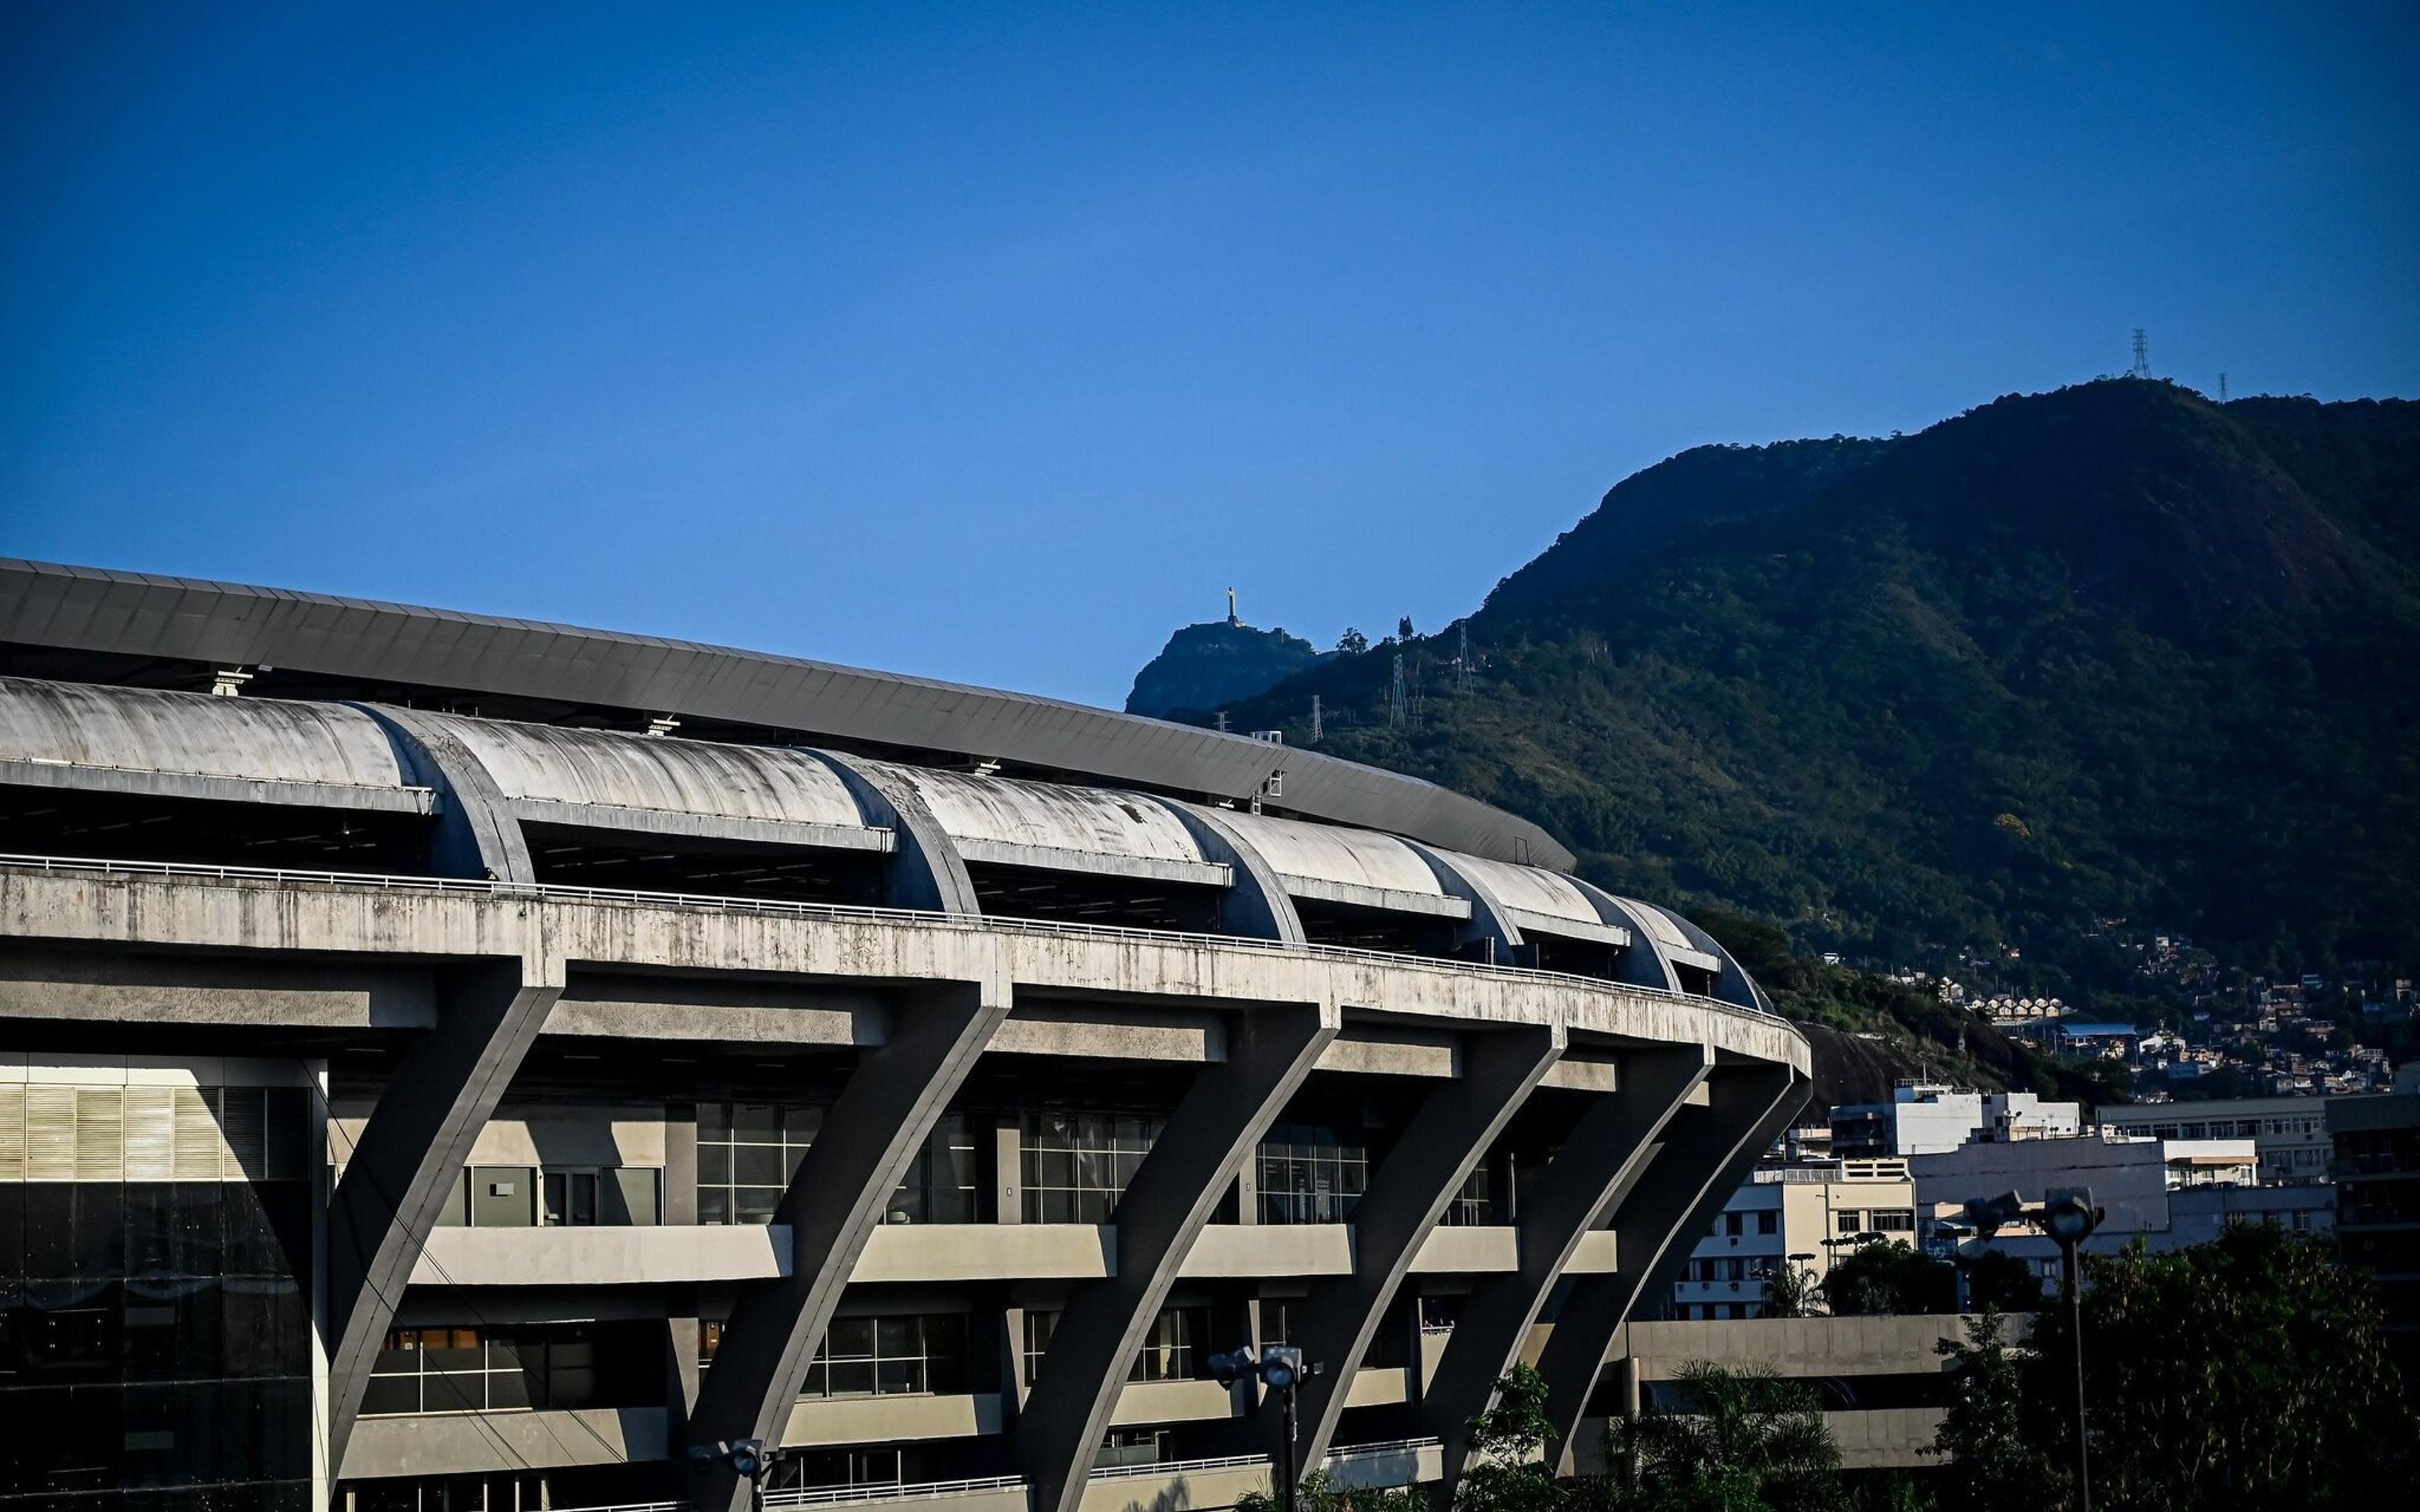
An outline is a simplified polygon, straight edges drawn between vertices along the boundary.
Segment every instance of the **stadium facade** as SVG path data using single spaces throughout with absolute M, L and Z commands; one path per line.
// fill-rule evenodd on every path
M 1715 941 L 1672 912 L 1591 887 L 1535 825 L 1436 786 L 1277 745 L 1039 700 L 679 642 L 209 583 L 0 562 L 0 1508 L 745 1506 L 722 1446 L 753 1438 L 778 1449 L 763 1488 L 774 1502 L 1050 1512 L 1221 1506 L 1267 1481 L 1280 1414 L 1209 1377 L 1213 1351 L 1284 1341 L 1323 1367 L 1301 1391 L 1297 1457 L 1346 1485 L 1453 1479 L 1466 1425 L 1512 1362 L 1536 1363 L 1568 1441 L 1634 1302 L 1666 1295 L 1695 1238 L 1807 1095 L 1807 1048 Z

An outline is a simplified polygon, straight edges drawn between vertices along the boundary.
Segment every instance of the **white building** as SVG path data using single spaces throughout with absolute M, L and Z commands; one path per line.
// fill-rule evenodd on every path
M 2082 1132 L 2082 1105 L 2070 1102 L 2044 1102 L 2032 1093 L 1985 1093 L 1940 1083 L 1903 1081 L 1895 1088 L 1892 1103 L 1835 1107 L 1831 1117 L 1835 1153 L 1845 1158 L 1904 1157 L 1952 1150 L 1972 1140 L 2006 1141 L 2072 1136 Z
M 2087 1191 L 2104 1216 L 2085 1247 L 2090 1253 L 2114 1254 L 2140 1238 L 2158 1252 L 2213 1239 L 2230 1217 L 2309 1229 L 2311 1203 L 2284 1198 L 2265 1202 L 2257 1196 L 2257 1157 L 2251 1138 L 2184 1140 L 2096 1135 L 1970 1143 L 1953 1150 L 1924 1154 L 1909 1160 L 1919 1211 L 1932 1225 L 1962 1221 L 1965 1203 L 2014 1193 L 2032 1205 L 2071 1192 Z M 2023 1226 L 2001 1229 L 1993 1246 L 2026 1260 L 2048 1284 L 2056 1284 L 2059 1267 L 2057 1245 L 2046 1235 Z

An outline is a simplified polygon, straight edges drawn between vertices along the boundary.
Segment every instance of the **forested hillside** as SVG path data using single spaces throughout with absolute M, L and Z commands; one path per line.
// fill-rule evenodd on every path
M 1279 728 L 1304 744 L 1311 693 L 1325 698 L 1326 751 L 1426 776 L 1536 818 L 1575 847 L 1586 874 L 1622 890 L 1776 920 L 1799 946 L 1939 968 L 1968 949 L 2021 961 L 2053 989 L 2117 973 L 2108 921 L 2183 933 L 2253 970 L 2324 969 L 2347 961 L 2420 962 L 2420 406 L 2253 398 L 2220 407 L 2165 382 L 2114 380 L 2000 400 L 1907 438 L 1696 449 L 1627 479 L 1550 549 L 1503 581 L 1469 622 L 1476 674 L 1458 687 L 1454 632 L 1330 657 L 1229 710 L 1233 728 Z M 1389 716 L 1390 659 L 1400 651 L 1413 695 L 1401 725 Z

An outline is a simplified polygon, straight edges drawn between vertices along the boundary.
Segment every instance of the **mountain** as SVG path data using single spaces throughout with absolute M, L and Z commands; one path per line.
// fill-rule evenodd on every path
M 1467 623 L 1478 666 L 1466 691 L 1450 671 L 1455 634 L 1328 657 L 1230 707 L 1231 723 L 1307 740 L 1311 695 L 1325 699 L 1325 751 L 1426 776 L 1537 819 L 1575 847 L 1583 873 L 1615 887 L 1778 921 L 1797 946 L 1943 969 L 1969 956 L 2053 990 L 2112 985 L 2127 971 L 2117 926 L 2184 934 L 2253 971 L 2325 970 L 2355 960 L 2420 966 L 2420 404 L 2262 398 L 2218 406 L 2165 382 L 2121 379 L 2001 399 L 1908 437 L 1696 448 L 1625 480 L 1550 549 L 1503 580 Z M 1401 650 L 1414 698 L 1401 727 L 1388 717 L 1390 655 Z
M 1307 641 L 1281 629 L 1259 630 L 1231 619 L 1188 625 L 1176 630 L 1161 652 L 1140 671 L 1125 704 L 1126 713 L 1160 717 L 1199 717 L 1200 722 L 1235 702 L 1257 695 L 1317 663 L 1322 656 Z

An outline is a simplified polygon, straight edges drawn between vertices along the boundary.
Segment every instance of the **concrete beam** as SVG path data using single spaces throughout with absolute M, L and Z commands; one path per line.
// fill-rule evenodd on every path
M 1523 964 L 1527 958 L 1522 934 L 1510 911 L 1481 880 L 1455 866 L 1436 850 L 1405 838 L 1402 842 L 1417 853 L 1431 870 L 1447 894 L 1467 901 L 1471 911 L 1468 918 L 1456 931 L 1456 944 L 1463 947 L 1481 946 L 1485 959 L 1504 964 Z
M 1618 1092 L 1595 1100 L 1580 1118 L 1540 1178 L 1520 1195 L 1520 1270 L 1486 1279 L 1471 1291 L 1419 1408 L 1422 1429 L 1443 1441 L 1448 1477 L 1457 1476 L 1465 1459 L 1467 1424 L 1489 1405 L 1500 1377 L 1516 1362 L 1531 1326 L 1592 1223 L 1647 1165 L 1654 1141 L 1713 1069 L 1713 1054 L 1699 1044 L 1633 1052 L 1622 1061 Z
M 1147 794 L 1136 794 L 1135 798 L 1166 809 L 1183 824 L 1204 856 L 1229 867 L 1230 883 L 1220 901 L 1220 926 L 1222 933 L 1301 944 L 1306 938 L 1297 910 L 1278 873 L 1238 830 L 1212 810 Z
M 1566 1038 L 1559 1025 L 1489 1030 L 1472 1036 L 1463 1049 L 1461 1077 L 1434 1086 L 1395 1144 L 1373 1171 L 1353 1214 L 1353 1273 L 1314 1283 L 1300 1312 L 1308 1323 L 1296 1340 L 1308 1361 L 1325 1364 L 1324 1373 L 1308 1378 L 1298 1389 L 1301 1464 L 1320 1464 L 1347 1402 L 1359 1363 L 1382 1321 L 1385 1311 L 1441 1214 L 1496 1138 L 1562 1050 Z M 1284 1414 L 1265 1412 L 1252 1427 L 1273 1456 L 1281 1449 Z
M 1338 1032 L 1342 1016 L 1332 1005 L 1270 1003 L 1244 1010 L 1229 1036 L 1228 1057 L 1200 1070 L 1121 1199 L 1115 1214 L 1117 1274 L 1076 1288 L 1062 1312 L 1016 1433 L 1016 1447 L 1032 1491 L 1032 1512 L 1075 1512 L 1129 1369 L 1191 1246 L 1251 1151 Z
M 439 968 L 436 979 L 437 1026 L 413 1038 L 364 1127 L 332 1196 L 327 1228 L 327 1335 L 329 1346 L 329 1463 L 343 1466 L 345 1447 L 368 1383 L 369 1371 L 414 1265 L 482 1131 L 563 989 L 562 967 L 506 961 Z
M 898 1183 L 1011 1006 L 1003 983 L 937 984 L 911 992 L 894 1008 L 890 1040 L 865 1055 L 846 1082 L 772 1216 L 793 1234 L 790 1273 L 742 1289 L 687 1429 L 691 1444 L 754 1437 L 778 1443 L 845 1288 Z M 740 1510 L 749 1504 L 749 1486 L 724 1467 L 707 1473 L 699 1505 Z
M 954 841 L 923 799 L 911 785 L 830 751 L 808 749 L 807 753 L 830 766 L 850 792 L 869 824 L 891 830 L 893 841 L 886 872 L 886 902 L 890 906 L 972 916 L 981 912 L 971 879 Z
M 381 705 L 354 704 L 384 729 L 401 764 L 416 782 L 432 787 L 438 793 L 438 833 L 432 859 L 442 874 L 521 882 L 536 880 L 520 824 L 492 777 L 472 750 L 442 726 L 412 710 Z
M 1710 1080 L 1710 1105 L 1683 1110 L 1667 1132 L 1660 1149 L 1616 1211 L 1618 1271 L 1575 1280 L 1537 1364 L 1548 1388 L 1547 1411 L 1558 1434 L 1551 1450 L 1567 1472 L 1572 1464 L 1572 1443 L 1590 1392 L 1618 1331 L 1640 1301 L 1668 1294 L 1674 1279 L 1699 1238 L 1806 1099 L 1811 1083 L 1787 1066 L 1764 1065 L 1720 1071 Z

